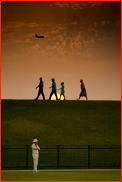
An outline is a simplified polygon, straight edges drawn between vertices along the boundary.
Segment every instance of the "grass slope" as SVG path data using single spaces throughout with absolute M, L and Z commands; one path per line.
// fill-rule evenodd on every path
M 29 100 L 1 100 L 1 130 L 2 146 L 15 145 L 31 145 L 33 138 L 37 138 L 40 145 L 88 145 L 120 145 L 121 141 L 121 101 L 87 101 L 89 102 L 81 101 L 57 101 Z

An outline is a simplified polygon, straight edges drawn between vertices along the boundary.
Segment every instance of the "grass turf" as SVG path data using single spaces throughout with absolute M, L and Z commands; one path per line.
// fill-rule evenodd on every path
M 93 145 L 120 145 L 121 141 L 121 101 L 90 101 L 86 102 L 82 101 L 53 101 L 31 100 L 2 100 L 1 103 L 1 142 L 2 146 L 13 145 L 31 145 L 33 138 L 37 138 L 40 145 Z
M 11 167 L 20 166 L 24 168 L 26 167 L 26 145 L 29 145 L 29 166 L 31 167 L 33 165 L 30 145 L 31 146 L 33 138 L 39 139 L 39 147 L 48 145 L 49 149 L 53 145 L 56 149 L 50 150 L 41 150 L 40 155 L 40 159 L 39 163 L 40 167 L 43 166 L 57 166 L 57 150 L 57 145 L 64 146 L 70 145 L 85 146 L 86 148 L 90 145 L 103 146 L 109 146 L 120 145 L 121 141 L 121 101 L 87 101 L 89 102 L 81 101 L 58 101 L 28 100 L 1 100 L 1 128 L 1 139 L 2 147 L 9 147 L 13 146 L 20 147 L 24 147 L 25 149 L 20 149 L 2 150 L 2 165 Z M 114 166 L 118 168 L 120 165 L 120 152 L 119 148 L 114 150 L 99 150 L 94 149 L 90 152 L 91 158 L 91 166 L 101 166 L 102 168 L 107 167 L 113 168 Z M 60 157 L 60 166 L 85 166 L 87 169 L 88 161 L 88 149 L 80 150 L 64 150 L 60 149 L 59 153 Z
M 39 171 L 39 173 L 34 173 L 30 171 L 22 171 L 20 172 L 3 172 L 1 173 L 1 177 L 2 181 L 120 181 L 121 179 L 121 172 L 119 171 L 71 171 L 64 171 L 60 172 L 58 171 L 54 172 L 50 171 L 49 172 L 45 171 Z

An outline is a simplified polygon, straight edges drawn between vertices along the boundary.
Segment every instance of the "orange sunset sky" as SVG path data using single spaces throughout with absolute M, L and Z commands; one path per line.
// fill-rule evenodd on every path
M 39 77 L 42 77 L 44 82 L 44 93 L 47 100 L 52 90 L 48 88 L 52 85 L 51 79 L 55 78 L 57 89 L 60 88 L 60 83 L 64 81 L 66 100 L 74 100 L 78 98 L 80 91 L 80 79 L 83 79 L 87 92 L 89 100 L 121 100 L 121 2 L 99 1 L 63 1 L 46 1 L 29 1 L 25 2 L 19 1 L 7 1 L 2 1 L 1 4 L 1 99 L 35 99 L 39 90 L 34 88 L 39 84 Z M 35 33 L 38 35 L 44 35 L 43 39 L 35 38 Z M 81 98 L 81 100 L 85 100 L 85 98 Z M 39 99 L 42 99 L 41 95 Z

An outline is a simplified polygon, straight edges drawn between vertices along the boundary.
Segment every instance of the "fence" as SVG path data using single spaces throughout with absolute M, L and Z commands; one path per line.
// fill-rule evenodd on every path
M 39 164 L 38 169 L 53 168 L 64 168 L 62 169 L 69 168 L 110 168 L 108 169 L 115 168 L 121 168 L 121 145 L 115 146 L 95 146 L 91 145 L 85 146 L 73 146 L 55 145 L 51 145 L 49 146 L 41 146 L 40 149 L 39 160 Z M 1 150 L 1 168 L 4 169 L 31 169 L 33 168 L 33 164 L 31 146 L 24 146 L 26 147 L 20 146 L 2 147 Z

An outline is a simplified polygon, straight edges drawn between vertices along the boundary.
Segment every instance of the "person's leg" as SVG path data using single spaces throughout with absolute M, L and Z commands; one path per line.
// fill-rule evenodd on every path
M 37 159 L 36 155 L 33 155 L 33 161 L 34 165 L 33 168 L 33 172 L 36 172 L 37 170 Z
M 38 155 L 36 155 L 36 159 L 35 164 L 36 162 L 35 167 L 36 172 L 39 172 L 37 171 L 38 161 Z
M 88 100 L 87 93 L 86 94 L 86 100 Z
M 50 94 L 49 100 L 50 100 L 53 94 L 53 90 Z
M 79 101 L 82 95 L 82 91 L 79 95 Z
M 64 93 L 63 97 L 64 95 L 64 100 L 66 100 L 65 95 Z
M 45 100 L 45 96 L 43 90 L 41 90 L 41 95 L 42 93 L 43 100 Z
M 86 88 L 83 92 L 83 96 L 87 97 L 86 98 L 86 100 L 88 100 L 87 95 Z
M 40 88 L 37 95 L 37 96 L 35 100 L 37 100 L 39 98 L 41 91 L 40 93 Z
M 60 97 L 59 100 L 61 100 L 61 97 L 62 93 L 60 93 Z
M 56 89 L 54 93 L 56 97 L 56 100 L 58 100 L 57 93 Z

